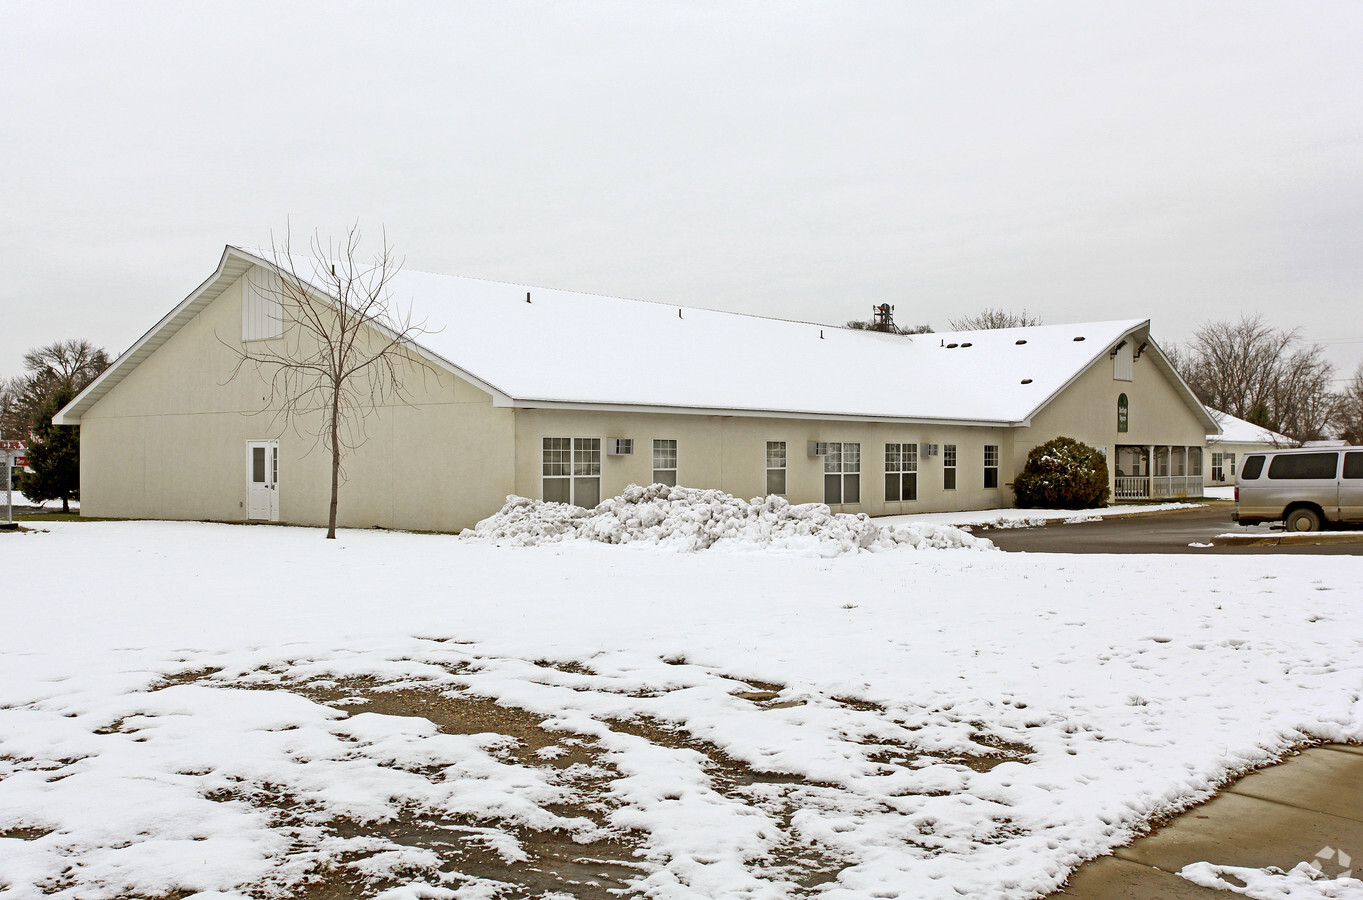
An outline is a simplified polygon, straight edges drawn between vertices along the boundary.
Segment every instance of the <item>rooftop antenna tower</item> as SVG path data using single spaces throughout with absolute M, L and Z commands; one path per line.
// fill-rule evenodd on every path
M 873 330 L 896 334 L 903 333 L 895 324 L 893 318 L 893 305 L 884 303 L 873 306 Z

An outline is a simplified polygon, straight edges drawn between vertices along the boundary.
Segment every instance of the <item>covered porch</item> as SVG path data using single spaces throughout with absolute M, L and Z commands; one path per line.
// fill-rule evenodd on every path
M 1114 475 L 1114 500 L 1157 500 L 1203 496 L 1203 448 L 1198 446 L 1153 445 L 1117 445 Z

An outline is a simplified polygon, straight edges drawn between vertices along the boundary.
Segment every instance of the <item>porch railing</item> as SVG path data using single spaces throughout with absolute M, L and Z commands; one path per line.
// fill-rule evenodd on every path
M 1114 499 L 1121 500 L 1146 499 L 1164 499 L 1188 497 L 1202 497 L 1204 487 L 1204 480 L 1202 475 L 1190 476 L 1123 476 L 1115 479 Z
M 1150 494 L 1150 478 L 1141 476 L 1122 476 L 1115 479 L 1114 500 L 1147 499 Z

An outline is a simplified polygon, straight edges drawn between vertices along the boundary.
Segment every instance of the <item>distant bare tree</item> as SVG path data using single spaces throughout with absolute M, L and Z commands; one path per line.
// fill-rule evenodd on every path
M 874 320 L 850 320 L 845 323 L 846 328 L 854 330 L 863 330 L 906 335 L 912 335 L 933 333 L 933 330 L 929 324 L 922 324 L 906 329 L 892 324 L 888 327 Z
M 1329 390 L 1334 368 L 1319 345 L 1299 346 L 1298 331 L 1271 328 L 1260 315 L 1244 315 L 1237 321 L 1213 321 L 1201 325 L 1188 345 L 1171 353 L 1172 363 L 1204 405 L 1284 434 L 1296 441 L 1317 439 L 1323 436 L 1334 418 L 1338 397 Z
M 248 368 L 262 372 L 272 389 L 266 407 L 295 428 L 308 428 L 331 458 L 331 485 L 327 538 L 335 539 L 339 486 L 343 477 L 342 459 L 366 441 L 366 419 L 384 404 L 411 402 L 405 381 L 411 374 L 435 371 L 415 349 L 415 340 L 426 332 L 424 323 L 412 321 L 410 307 L 402 309 L 391 296 L 391 282 L 402 266 L 384 236 L 381 251 L 369 264 L 359 260 L 360 230 L 352 225 L 341 240 L 324 245 L 316 231 L 310 243 L 312 259 L 294 257 L 287 231 L 281 247 L 272 244 L 273 260 L 281 276 L 275 289 L 284 333 L 280 339 L 243 345 L 222 341 L 238 358 L 229 381 Z
M 80 391 L 109 366 L 110 362 L 107 352 L 82 339 L 67 339 L 26 352 L 24 356 L 24 365 L 31 378 L 39 378 L 62 383 Z
M 970 315 L 949 321 L 951 329 L 955 331 L 965 331 L 988 330 L 1042 325 L 1042 318 L 1028 314 L 1025 308 L 1016 314 L 1001 308 L 987 308 L 975 315 Z
M 1336 411 L 1336 435 L 1352 444 L 1363 444 L 1363 363 L 1360 363 L 1351 380 L 1342 392 Z

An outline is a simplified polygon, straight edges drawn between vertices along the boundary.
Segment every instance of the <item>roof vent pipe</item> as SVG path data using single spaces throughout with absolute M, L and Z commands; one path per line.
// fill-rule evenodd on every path
M 529 304 L 531 303 L 531 293 L 527 291 L 526 296 L 526 303 Z

